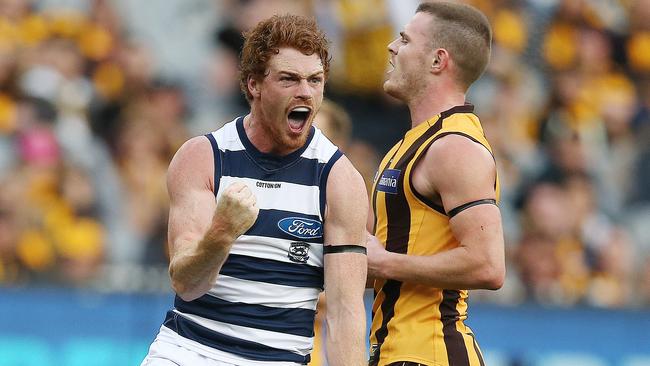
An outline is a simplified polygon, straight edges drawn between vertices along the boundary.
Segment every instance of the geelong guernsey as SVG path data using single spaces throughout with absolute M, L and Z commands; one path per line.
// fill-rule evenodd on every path
M 326 186 L 330 169 L 343 154 L 317 129 L 312 126 L 305 146 L 290 155 L 279 157 L 259 152 L 248 139 L 244 130 L 243 116 L 206 136 L 212 144 L 215 166 L 215 193 L 217 201 L 225 188 L 235 181 L 244 182 L 256 196 L 260 214 L 253 226 L 235 241 L 229 255 L 210 291 L 202 297 L 187 302 L 176 296 L 173 310 L 169 311 L 161 331 L 173 341 L 214 359 L 245 365 L 290 365 L 309 363 L 314 336 L 313 325 L 318 296 L 323 288 L 323 222 Z

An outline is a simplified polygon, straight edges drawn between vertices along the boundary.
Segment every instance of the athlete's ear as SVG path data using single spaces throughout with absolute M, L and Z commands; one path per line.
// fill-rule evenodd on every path
M 439 48 L 434 51 L 431 66 L 431 71 L 435 74 L 439 73 L 446 68 L 449 60 L 449 54 L 446 49 Z
M 259 82 L 254 76 L 250 75 L 249 76 L 247 82 L 247 87 L 249 92 L 253 97 L 253 99 L 258 98 L 261 94 L 261 93 L 259 89 Z

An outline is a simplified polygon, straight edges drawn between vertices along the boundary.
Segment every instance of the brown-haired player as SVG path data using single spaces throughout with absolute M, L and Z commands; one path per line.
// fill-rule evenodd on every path
M 327 40 L 312 19 L 286 15 L 269 17 L 247 33 L 241 60 L 241 86 L 251 106 L 249 114 L 238 118 L 209 134 L 190 139 L 178 151 L 170 164 L 167 181 L 171 205 L 169 222 L 170 276 L 176 299 L 142 365 L 303 365 L 309 362 L 314 333 L 313 327 L 317 298 L 324 287 L 328 300 L 328 364 L 344 366 L 365 364 L 365 317 L 362 296 L 366 276 L 365 229 L 367 202 L 363 180 L 345 156 L 319 131 L 311 126 L 323 98 L 323 91 L 329 63 Z
M 374 220 L 369 220 L 368 254 L 369 277 L 375 278 L 375 299 L 371 332 L 370 365 L 414 365 L 443 366 L 484 365 L 473 331 L 463 323 L 467 317 L 468 289 L 499 289 L 504 281 L 504 242 L 500 213 L 497 204 L 499 186 L 494 159 L 479 120 L 465 99 L 466 89 L 482 74 L 490 58 L 491 29 L 484 15 L 469 5 L 440 2 L 426 2 L 421 4 L 398 38 L 388 45 L 391 68 L 384 86 L 386 92 L 406 103 L 410 111 L 412 127 L 384 158 L 379 168 L 372 194 Z

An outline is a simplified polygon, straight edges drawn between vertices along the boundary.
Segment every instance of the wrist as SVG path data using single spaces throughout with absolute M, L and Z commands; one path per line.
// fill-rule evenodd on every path
M 238 236 L 234 231 L 231 226 L 219 221 L 215 221 L 211 226 L 204 236 L 204 240 L 212 246 L 216 246 L 220 247 L 229 246 L 236 240 Z
M 379 263 L 379 273 L 382 278 L 387 279 L 392 279 L 393 272 L 392 270 L 395 253 L 390 252 L 386 250 L 380 258 Z

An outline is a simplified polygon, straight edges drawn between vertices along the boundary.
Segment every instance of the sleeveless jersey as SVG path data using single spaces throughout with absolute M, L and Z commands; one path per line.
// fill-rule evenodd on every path
M 163 326 L 174 331 L 175 341 L 215 359 L 238 364 L 285 365 L 308 364 L 315 334 L 313 328 L 317 299 L 323 288 L 323 222 L 326 186 L 330 169 L 342 154 L 318 129 L 312 127 L 306 144 L 300 150 L 283 157 L 261 153 L 250 142 L 244 130 L 242 116 L 207 136 L 213 147 L 215 166 L 215 193 L 217 201 L 225 188 L 235 181 L 244 182 L 256 196 L 259 215 L 253 226 L 236 240 L 211 290 L 200 298 L 187 302 L 176 296 L 173 310 L 168 312 Z
M 464 136 L 483 146 L 492 153 L 477 116 L 472 114 L 474 106 L 468 104 L 452 108 L 417 126 L 407 132 L 402 140 L 387 153 L 381 164 L 374 182 L 372 202 L 375 216 L 375 236 L 386 245 L 388 251 L 412 255 L 431 255 L 457 247 L 460 243 L 454 238 L 445 209 L 415 191 L 412 180 L 413 168 L 437 139 L 449 134 L 456 134 Z M 467 291 L 460 289 L 443 289 L 392 280 L 382 280 L 375 283 L 375 297 L 371 330 L 371 361 L 384 365 L 398 361 L 409 361 L 426 365 L 483 365 L 481 354 L 472 332 L 463 322 L 467 317 Z M 498 182 L 494 184 L 498 194 Z

